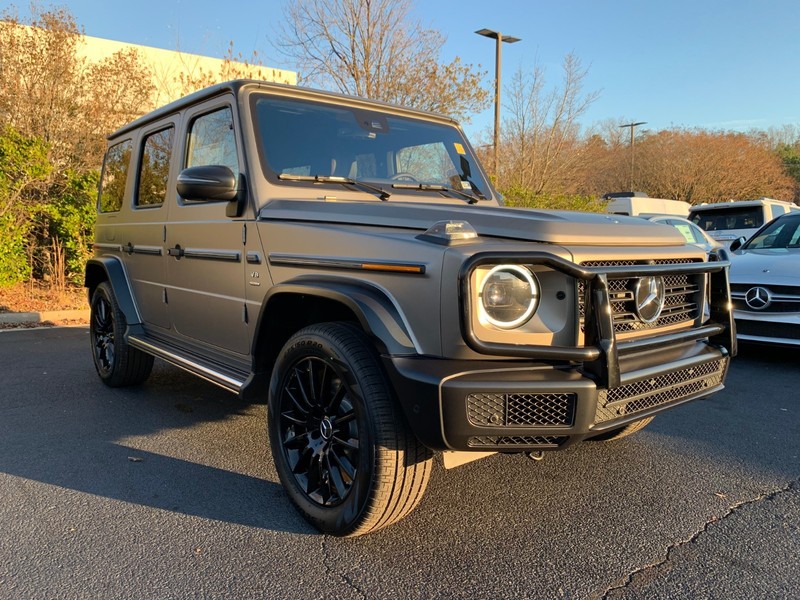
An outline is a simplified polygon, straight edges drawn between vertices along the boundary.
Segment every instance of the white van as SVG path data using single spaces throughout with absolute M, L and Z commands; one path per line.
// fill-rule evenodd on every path
M 789 212 L 800 211 L 800 207 L 789 202 L 762 197 L 758 199 L 696 205 L 691 207 L 689 219 L 715 239 L 729 246 L 732 242 L 740 237 L 748 238 L 763 225 L 776 217 Z
M 608 200 L 605 212 L 612 214 L 635 216 L 666 215 L 673 215 L 686 218 L 689 214 L 690 204 L 683 201 L 647 197 L 641 192 L 626 192 L 621 193 L 604 194 L 603 198 Z

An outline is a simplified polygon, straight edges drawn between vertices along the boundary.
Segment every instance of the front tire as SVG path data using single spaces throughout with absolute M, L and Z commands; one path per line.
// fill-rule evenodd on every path
M 409 429 L 392 396 L 388 382 L 370 342 L 361 331 L 347 324 L 328 323 L 307 327 L 296 334 L 286 343 L 277 360 L 270 384 L 268 403 L 268 427 L 273 458 L 281 481 L 289 496 L 306 520 L 324 533 L 340 536 L 358 536 L 380 529 L 403 518 L 417 506 L 427 485 L 432 467 L 431 452 L 421 444 Z
M 109 282 L 101 282 L 92 294 L 90 318 L 90 336 L 95 367 L 101 380 L 110 387 L 122 387 L 140 384 L 148 378 L 153 367 L 154 357 L 130 346 L 125 338 L 126 322 Z

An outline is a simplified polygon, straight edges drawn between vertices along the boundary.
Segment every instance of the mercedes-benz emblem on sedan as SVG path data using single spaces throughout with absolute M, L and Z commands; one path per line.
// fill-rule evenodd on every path
M 641 321 L 648 323 L 652 323 L 656 321 L 661 314 L 665 300 L 665 287 L 663 278 L 654 276 L 641 277 L 637 282 L 635 289 L 635 299 L 637 315 Z
M 771 294 L 768 289 L 761 287 L 753 287 L 746 292 L 745 299 L 747 306 L 754 310 L 764 310 L 771 304 L 772 298 Z

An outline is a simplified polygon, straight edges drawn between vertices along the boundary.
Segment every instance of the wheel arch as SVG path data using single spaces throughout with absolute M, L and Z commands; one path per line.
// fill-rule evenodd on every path
M 118 257 L 108 256 L 91 258 L 87 263 L 85 272 L 84 285 L 87 289 L 90 303 L 94 291 L 99 284 L 105 281 L 111 286 L 120 308 L 124 315 L 128 326 L 141 323 L 141 319 L 132 295 L 124 267 Z
M 270 371 L 278 354 L 285 343 L 295 332 L 306 326 L 323 322 L 342 321 L 355 323 L 375 342 L 377 351 L 382 354 L 399 355 L 419 354 L 419 347 L 399 308 L 385 292 L 375 286 L 360 282 L 326 279 L 307 279 L 276 285 L 268 292 L 260 309 L 252 351 L 260 370 Z

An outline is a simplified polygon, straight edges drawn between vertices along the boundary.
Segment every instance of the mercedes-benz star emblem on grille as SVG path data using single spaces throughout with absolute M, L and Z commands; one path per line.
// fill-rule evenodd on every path
M 646 276 L 638 279 L 635 289 L 635 299 L 637 315 L 641 321 L 648 323 L 652 323 L 656 321 L 661 314 L 665 300 L 665 286 L 663 278 L 654 276 Z
M 772 298 L 771 294 L 768 289 L 761 287 L 753 287 L 746 292 L 745 299 L 747 306 L 754 310 L 764 310 L 771 304 Z

